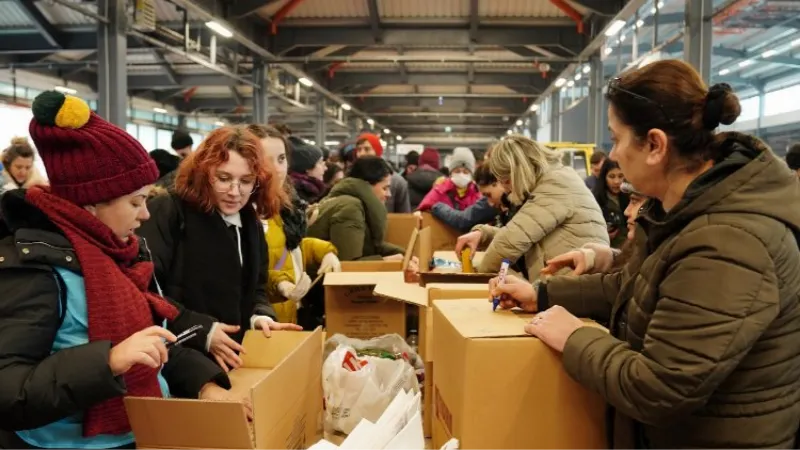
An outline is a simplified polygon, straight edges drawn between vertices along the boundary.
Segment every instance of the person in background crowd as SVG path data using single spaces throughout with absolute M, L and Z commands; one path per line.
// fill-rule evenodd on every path
M 35 98 L 30 133 L 51 176 L 51 186 L 11 191 L 3 197 L 3 230 L 0 234 L 0 413 L 0 448 L 136 448 L 123 403 L 123 396 L 184 397 L 227 401 L 230 382 L 222 370 L 200 353 L 181 346 L 166 347 L 177 338 L 159 325 L 178 316 L 178 310 L 163 298 L 148 292 L 154 270 L 145 244 L 132 233 L 149 215 L 145 202 L 152 183 L 159 177 L 156 166 L 140 143 L 125 132 L 94 114 L 83 100 L 48 90 Z
M 184 159 L 189 156 L 192 152 L 194 143 L 192 138 L 190 134 L 185 131 L 181 130 L 174 131 L 172 136 L 171 145 L 172 149 L 176 152 L 181 159 Z
M 333 186 L 344 178 L 344 172 L 341 166 L 333 162 L 326 162 L 326 170 L 323 176 L 323 181 L 326 186 L 326 191 L 325 196 L 331 190 Z
M 444 166 L 443 166 L 439 168 L 440 173 L 445 177 L 449 177 L 450 175 L 450 170 L 448 167 Z
M 792 170 L 800 177 L 800 144 L 797 143 L 790 146 L 787 152 L 785 159 L 788 166 Z
M 481 195 L 476 184 L 473 180 L 473 174 L 475 170 L 475 159 L 471 149 L 464 147 L 459 147 L 454 149 L 449 165 L 450 171 L 450 177 L 439 180 L 418 206 L 418 211 L 427 211 L 437 203 L 442 203 L 457 210 L 462 211 L 477 202 Z
M 416 170 L 419 165 L 420 154 L 415 151 L 411 151 L 405 155 L 405 167 L 403 171 L 402 175 L 407 181 L 408 176 Z
M 411 212 L 410 202 L 409 197 L 408 184 L 404 178 L 395 172 L 392 172 L 391 181 L 391 195 L 386 197 L 385 204 L 386 208 L 389 213 L 407 213 Z M 355 150 L 355 159 L 367 156 L 375 156 L 382 157 L 384 150 L 380 140 L 379 136 L 369 133 L 364 133 L 357 139 Z
M 546 266 L 546 261 L 565 252 L 592 242 L 608 245 L 609 239 L 600 207 L 579 176 L 572 168 L 561 164 L 561 152 L 543 146 L 530 139 L 517 135 L 504 138 L 493 147 L 488 163 L 489 168 L 509 194 L 508 199 L 518 210 L 507 224 L 501 228 L 485 225 L 477 225 L 473 231 L 458 238 L 456 246 L 457 254 L 465 247 L 471 248 L 473 255 L 480 244 L 489 246 L 477 269 L 481 273 L 498 272 L 503 259 L 509 259 L 524 276 L 532 281 L 539 278 L 540 270 Z
M 602 151 L 596 150 L 590 158 L 590 168 L 591 172 L 588 177 L 586 177 L 584 181 L 589 190 L 594 191 L 596 185 L 599 178 L 600 171 L 604 162 L 607 158 L 606 154 Z
M 621 190 L 624 179 L 623 174 L 617 162 L 610 159 L 606 158 L 601 168 L 593 193 L 603 213 L 607 226 L 609 237 L 611 241 L 611 247 L 618 249 L 626 242 L 626 233 L 625 233 L 627 221 L 623 213 L 626 209 L 630 200 L 629 196 Z
M 321 149 L 307 143 L 301 139 L 296 137 L 290 137 L 286 139 L 291 147 L 291 159 L 289 165 L 289 175 L 296 191 L 300 198 L 309 204 L 315 204 L 322 198 L 326 191 L 326 187 L 323 179 L 326 167 L 323 157 L 323 153 Z
M 629 202 L 623 213 L 627 220 L 626 240 L 621 249 L 617 249 L 604 245 L 592 243 L 584 245 L 582 248 L 565 253 L 547 261 L 547 266 L 540 272 L 545 275 L 553 275 L 565 268 L 573 269 L 569 274 L 575 276 L 584 274 L 603 273 L 621 269 L 632 256 L 635 246 L 636 220 L 647 199 L 644 195 L 637 191 L 630 183 L 624 182 L 621 187 L 622 192 L 629 196 Z
M 498 217 L 507 214 L 508 209 L 504 205 L 504 199 L 507 204 L 503 186 L 498 183 L 496 178 L 487 167 L 483 166 L 477 169 L 475 173 L 475 182 L 483 196 L 474 204 L 463 210 L 459 210 L 441 202 L 434 204 L 430 211 L 439 220 L 461 232 L 468 232 L 475 226 L 481 224 L 494 224 L 500 226 L 508 222 L 503 218 Z
M 340 146 L 339 151 L 339 160 L 335 162 L 342 167 L 342 169 L 346 172 L 349 168 L 355 158 L 355 154 L 354 151 L 356 147 L 356 142 L 345 142 Z
M 418 161 L 418 166 L 415 171 L 406 177 L 408 183 L 409 191 L 410 207 L 416 211 L 419 205 L 425 197 L 433 188 L 436 182 L 443 175 L 439 172 L 440 160 L 440 156 L 437 150 L 433 148 L 425 148 Z
M 292 136 L 292 131 L 290 127 L 288 125 L 279 123 L 278 124 L 274 124 L 272 125 L 282 136 L 288 140 L 288 138 Z
M 247 128 L 260 139 L 266 155 L 285 191 L 287 202 L 282 205 L 279 213 L 264 221 L 266 239 L 269 251 L 269 269 L 267 285 L 267 292 L 279 322 L 290 323 L 299 323 L 303 328 L 312 330 L 321 324 L 321 320 L 309 320 L 318 316 L 305 310 L 313 305 L 321 311 L 324 297 L 310 298 L 312 280 L 311 276 L 332 271 L 341 271 L 341 265 L 336 255 L 338 251 L 331 243 L 317 239 L 307 237 L 306 203 L 297 195 L 287 176 L 290 155 L 286 153 L 290 148 L 281 134 L 273 127 L 253 124 Z
M 628 180 L 650 199 L 639 216 L 633 257 L 621 272 L 573 277 L 553 277 L 536 287 L 510 276 L 503 287 L 491 282 L 493 294 L 504 296 L 503 307 L 518 305 L 528 311 L 541 311 L 524 329 L 558 352 L 570 377 L 603 397 L 609 406 L 609 446 L 617 448 L 794 448 L 800 413 L 800 328 L 800 253 L 796 237 L 800 234 L 800 209 L 786 206 L 800 203 L 800 184 L 770 149 L 757 138 L 736 132 L 716 133 L 719 124 L 732 124 L 742 111 L 737 97 L 726 83 L 707 88 L 697 72 L 682 60 L 659 60 L 611 80 L 606 95 L 614 155 Z M 609 331 L 588 327 L 576 315 L 610 322 Z
M 147 202 L 153 217 L 137 231 L 148 241 L 154 262 L 157 281 L 169 298 L 186 308 L 185 319 L 173 322 L 169 328 L 177 333 L 197 324 L 203 325 L 203 330 L 186 344 L 206 351 L 226 370 L 241 365 L 241 343 L 246 329 L 260 329 L 268 336 L 271 330 L 289 330 L 300 329 L 296 325 L 279 323 L 267 296 L 268 249 L 259 217 L 271 217 L 278 213 L 285 194 L 257 136 L 240 126 L 228 126 L 215 129 L 178 169 L 174 194 L 156 197 Z
M 368 260 L 403 260 L 404 249 L 384 241 L 387 218 L 387 213 L 383 204 L 387 197 L 391 195 L 390 186 L 391 170 L 384 160 L 376 156 L 363 156 L 356 160 L 347 176 L 333 187 L 329 195 L 321 202 L 309 221 L 308 235 L 332 243 L 339 251 L 339 259 L 343 261 Z
M 159 171 L 159 178 L 151 192 L 151 196 L 160 195 L 164 193 L 174 192 L 174 184 L 177 173 L 177 169 L 181 160 L 181 158 L 162 149 L 157 149 L 150 152 L 150 156 L 155 162 Z
M 0 188 L 0 192 L 14 189 L 25 188 L 47 183 L 34 165 L 35 157 L 35 151 L 26 138 L 20 137 L 12 138 L 10 146 L 5 149 L 2 153 L 2 160 L 3 172 L 2 177 L 7 182 Z

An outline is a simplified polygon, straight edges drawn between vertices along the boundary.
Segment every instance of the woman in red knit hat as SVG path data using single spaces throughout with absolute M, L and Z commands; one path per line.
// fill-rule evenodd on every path
M 225 370 L 241 365 L 242 340 L 246 329 L 260 329 L 269 337 L 271 330 L 303 330 L 298 325 L 276 322 L 276 314 L 267 297 L 268 250 L 260 217 L 271 217 L 278 213 L 285 195 L 281 183 L 267 159 L 259 138 L 242 126 L 215 129 L 179 167 L 174 194 L 156 197 L 148 203 L 153 217 L 138 230 L 139 234 L 147 239 L 155 262 L 156 277 L 167 296 L 189 310 L 171 325 L 171 331 L 178 332 L 197 324 L 203 325 L 203 330 L 187 345 L 207 351 Z
M 83 100 L 50 90 L 34 99 L 30 133 L 50 177 L 51 188 L 37 186 L 7 192 L 2 198 L 2 225 L 0 229 L 0 423 L 0 448 L 133 448 L 134 440 L 123 402 L 123 396 L 180 396 L 224 400 L 231 384 L 224 373 L 200 353 L 177 345 L 167 349 L 166 342 L 176 342 L 176 336 L 159 325 L 179 316 L 176 307 L 148 290 L 154 271 L 145 244 L 133 232 L 149 215 L 145 201 L 159 171 L 142 146 L 125 132 L 94 114 Z

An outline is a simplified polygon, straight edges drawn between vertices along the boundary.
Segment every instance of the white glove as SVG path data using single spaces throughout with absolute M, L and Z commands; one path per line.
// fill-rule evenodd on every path
M 293 290 L 288 294 L 287 298 L 299 302 L 308 292 L 311 286 L 312 281 L 310 277 L 304 272 Z
M 336 254 L 331 252 L 325 255 L 322 260 L 319 268 L 318 273 L 341 272 L 341 264 Z
M 277 288 L 282 297 L 288 299 L 290 295 L 295 289 L 295 284 L 287 281 L 283 281 L 278 283 Z

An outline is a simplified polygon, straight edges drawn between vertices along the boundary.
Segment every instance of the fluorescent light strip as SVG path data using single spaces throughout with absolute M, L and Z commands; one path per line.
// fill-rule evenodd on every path
M 169 112 L 165 109 L 156 107 L 152 109 L 156 113 L 162 114 L 166 114 Z
M 233 36 L 233 32 L 228 29 L 219 23 L 215 21 L 206 22 L 206 26 L 213 31 L 222 37 L 229 38 Z
M 615 20 L 607 29 L 605 32 L 606 37 L 610 37 L 616 35 L 623 28 L 625 24 L 625 21 L 621 20 Z

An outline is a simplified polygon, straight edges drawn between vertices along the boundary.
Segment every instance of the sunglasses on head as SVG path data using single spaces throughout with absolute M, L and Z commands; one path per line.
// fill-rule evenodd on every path
M 613 90 L 627 95 L 636 100 L 651 104 L 659 109 L 670 124 L 673 124 L 673 120 L 667 113 L 662 104 L 642 95 L 635 93 L 620 86 L 621 82 L 621 77 L 615 77 L 608 81 L 607 89 L 608 95 L 613 95 Z

